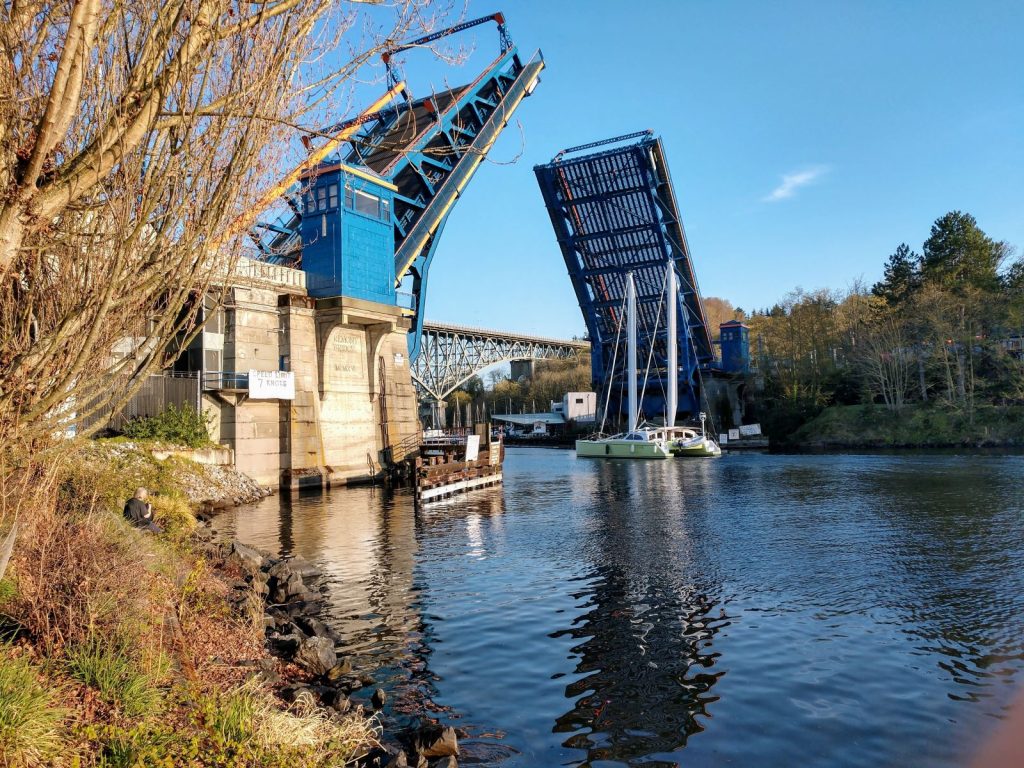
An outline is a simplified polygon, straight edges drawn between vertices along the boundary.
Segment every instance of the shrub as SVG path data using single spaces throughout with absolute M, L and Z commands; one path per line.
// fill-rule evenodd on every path
M 186 498 L 178 493 L 156 496 L 152 498 L 156 521 L 170 537 L 179 542 L 186 540 L 195 529 L 197 524 L 196 518 Z
M 804 397 L 797 400 L 780 399 L 766 404 L 761 415 L 761 421 L 764 432 L 771 437 L 773 443 L 780 444 L 784 443 L 802 426 L 822 412 L 822 406 L 810 398 Z
M 126 423 L 122 431 L 125 436 L 134 439 L 153 439 L 196 448 L 210 444 L 209 427 L 211 418 L 209 414 L 198 412 L 189 405 L 184 405 L 179 408 L 171 404 L 162 412 L 156 416 L 133 419 Z
M 145 612 L 148 582 L 139 576 L 146 572 L 145 552 L 137 546 L 140 535 L 115 518 L 86 516 L 80 519 L 70 519 L 52 509 L 38 509 L 29 521 L 17 555 L 18 590 L 10 609 L 12 616 L 50 652 L 82 641 L 92 631 L 112 631 L 125 620 Z
M 152 606 L 163 605 L 180 568 L 183 546 L 196 521 L 172 478 L 177 466 L 171 461 L 158 461 L 135 450 L 111 451 L 109 457 L 93 444 L 85 443 L 72 447 L 52 462 L 31 505 L 26 505 L 12 565 L 17 577 L 17 590 L 2 609 L 51 654 L 60 656 L 66 647 L 76 647 L 91 635 L 125 638 L 126 625 L 143 634 L 161 629 L 164 616 L 157 616 Z M 122 519 L 121 508 L 137 486 L 167 490 L 153 495 L 157 518 L 168 534 L 155 537 L 135 531 Z
M 208 585 L 211 579 L 206 561 L 200 558 L 193 563 L 189 571 L 178 576 L 178 589 L 175 601 L 178 619 L 182 628 L 186 630 L 195 629 L 201 617 L 222 621 L 231 620 L 230 610 L 226 600 Z
M 68 654 L 67 669 L 70 676 L 78 681 L 95 689 L 102 700 L 117 707 L 121 713 L 132 718 L 145 716 L 159 709 L 162 697 L 151 676 L 141 669 L 139 662 L 121 643 L 111 643 L 94 636 L 76 647 Z
M 53 704 L 53 697 L 60 691 L 47 690 L 40 684 L 37 671 L 26 658 L 12 658 L 7 647 L 0 646 L 0 765 L 31 766 L 48 764 L 63 752 L 62 726 L 66 712 Z
M 128 728 L 114 725 L 90 726 L 79 729 L 79 736 L 94 746 L 99 757 L 98 768 L 140 768 L 154 766 L 198 765 L 200 754 L 196 738 L 176 731 L 172 725 L 151 721 L 144 721 Z

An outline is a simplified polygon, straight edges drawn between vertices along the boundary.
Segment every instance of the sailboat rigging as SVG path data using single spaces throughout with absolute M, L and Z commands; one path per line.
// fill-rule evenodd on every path
M 576 440 L 577 457 L 651 459 L 677 456 L 720 456 L 721 448 L 705 433 L 703 412 L 701 416 L 701 430 L 699 434 L 692 428 L 674 426 L 678 404 L 677 312 L 677 286 L 674 266 L 670 260 L 666 268 L 665 293 L 667 316 L 667 349 L 668 389 L 666 393 L 666 414 L 664 427 L 652 427 L 640 424 L 640 398 L 642 394 L 637 387 L 637 301 L 635 281 L 632 271 L 626 274 L 625 289 L 627 338 L 627 432 L 618 435 Z

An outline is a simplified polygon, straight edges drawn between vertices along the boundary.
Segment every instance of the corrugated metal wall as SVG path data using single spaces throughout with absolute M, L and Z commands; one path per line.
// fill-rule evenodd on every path
M 83 419 L 78 425 L 79 430 L 87 430 L 99 423 L 102 428 L 107 427 L 119 431 L 127 421 L 133 418 L 154 416 L 166 409 L 169 404 L 179 408 L 187 404 L 195 409 L 199 406 L 200 381 L 198 373 L 190 374 L 167 375 L 161 374 L 150 376 L 124 407 L 118 412 L 113 414 L 100 412 L 87 419 Z

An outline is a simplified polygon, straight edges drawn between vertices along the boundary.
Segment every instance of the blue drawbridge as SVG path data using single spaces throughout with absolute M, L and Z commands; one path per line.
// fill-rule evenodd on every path
M 534 168 L 592 342 L 592 375 L 599 392 L 610 391 L 609 414 L 623 412 L 625 384 L 624 328 L 619 332 L 624 303 L 625 275 L 632 271 L 637 288 L 638 352 L 641 384 L 648 370 L 641 411 L 648 420 L 660 420 L 665 416 L 667 369 L 666 307 L 664 300 L 666 265 L 675 265 L 678 287 L 677 314 L 679 417 L 694 417 L 701 410 L 700 371 L 714 361 L 714 350 L 661 139 L 646 131 L 562 150 L 551 162 Z
M 337 149 L 308 170 L 284 196 L 290 210 L 276 222 L 258 225 L 251 234 L 264 259 L 305 269 L 311 295 L 322 298 L 339 296 L 400 305 L 413 322 L 409 335 L 410 355 L 414 360 L 419 352 L 429 267 L 441 233 L 456 201 L 522 100 L 535 89 L 545 62 L 539 51 L 525 63 L 509 37 L 502 13 L 467 22 L 401 45 L 384 53 L 393 102 L 352 120 L 319 130 L 317 135 L 334 137 Z M 497 23 L 500 41 L 500 54 L 477 78 L 467 85 L 413 99 L 398 75 L 393 58 L 403 51 L 424 47 L 442 37 L 488 22 Z

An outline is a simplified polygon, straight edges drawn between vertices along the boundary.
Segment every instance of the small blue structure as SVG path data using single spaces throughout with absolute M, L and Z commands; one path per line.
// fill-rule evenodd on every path
M 721 370 L 728 373 L 747 373 L 749 369 L 750 358 L 749 347 L 749 326 L 738 320 L 731 320 L 720 325 Z
M 322 166 L 304 177 L 305 187 L 301 222 L 303 267 L 307 274 L 307 285 L 310 295 L 318 298 L 342 296 L 394 305 L 396 299 L 394 265 L 394 233 L 391 214 L 395 186 L 367 172 L 341 164 Z

